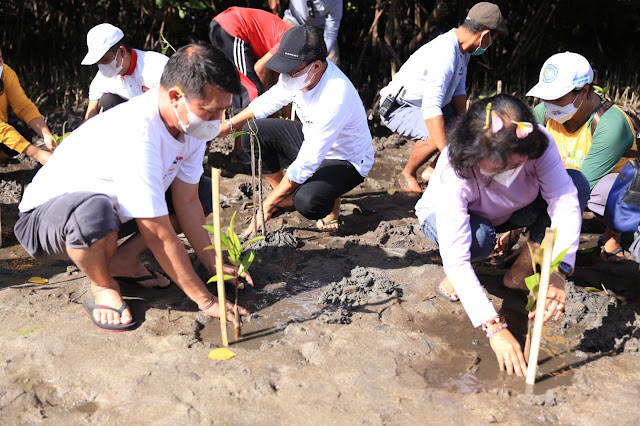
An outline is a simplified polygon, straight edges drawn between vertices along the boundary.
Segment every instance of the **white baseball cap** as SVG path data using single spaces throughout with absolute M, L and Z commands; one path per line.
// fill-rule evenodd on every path
M 87 37 L 88 52 L 80 64 L 85 65 L 90 65 L 94 64 L 100 60 L 108 50 L 124 37 L 124 33 L 119 28 L 107 23 L 103 23 L 94 27 L 88 32 Z
M 530 96 L 537 97 L 543 100 L 555 100 L 560 98 L 575 89 L 581 88 L 586 84 L 591 84 L 594 76 L 593 69 L 587 60 L 582 56 L 576 53 L 568 52 L 554 54 L 545 62 L 540 72 L 539 81 L 525 96 Z

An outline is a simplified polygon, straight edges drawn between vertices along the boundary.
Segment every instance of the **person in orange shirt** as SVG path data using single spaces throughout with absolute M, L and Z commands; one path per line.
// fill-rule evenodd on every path
M 0 163 L 4 162 L 10 158 L 21 153 L 34 158 L 43 165 L 49 158 L 52 153 L 39 148 L 27 141 L 24 136 L 13 127 L 7 123 L 8 117 L 8 106 L 10 106 L 15 114 L 27 123 L 29 127 L 42 137 L 47 148 L 53 151 L 56 145 L 51 133 L 37 107 L 28 99 L 23 90 L 16 74 L 8 65 L 4 63 L 0 49 Z

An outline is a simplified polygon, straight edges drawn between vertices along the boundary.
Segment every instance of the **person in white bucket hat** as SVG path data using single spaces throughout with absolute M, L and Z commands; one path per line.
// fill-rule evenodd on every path
M 554 54 L 545 62 L 540 72 L 539 81 L 526 95 L 539 98 L 543 101 L 534 108 L 534 116 L 537 122 L 544 125 L 554 138 L 564 164 L 579 191 L 579 198 L 586 192 L 584 198 L 588 198 L 587 207 L 598 216 L 603 216 L 607 197 L 617 175 L 628 159 L 625 154 L 634 147 L 635 135 L 633 124 L 629 117 L 620 108 L 601 98 L 593 89 L 594 72 L 586 58 L 579 54 L 570 52 Z M 608 228 L 601 238 L 602 257 L 606 260 L 623 257 L 619 234 Z
M 98 65 L 99 71 L 91 83 L 89 90 L 89 103 L 85 116 L 86 120 L 121 103 L 141 94 L 150 89 L 158 86 L 161 75 L 168 60 L 166 56 L 156 52 L 143 51 L 131 48 L 125 39 L 123 31 L 114 25 L 107 23 L 102 23 L 92 28 L 87 35 L 88 52 L 82 61 L 82 65 Z

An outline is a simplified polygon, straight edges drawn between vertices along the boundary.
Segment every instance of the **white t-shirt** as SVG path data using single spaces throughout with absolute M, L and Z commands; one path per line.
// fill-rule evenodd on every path
M 467 94 L 465 89 L 467 70 L 467 66 L 471 55 L 460 50 L 457 37 L 454 28 L 448 32 L 437 37 L 417 50 L 401 68 L 390 83 L 379 92 L 383 101 L 389 94 L 396 95 L 402 86 L 404 87 L 397 100 L 402 104 L 409 104 L 421 109 L 425 120 L 442 114 L 442 107 L 451 102 L 452 97 Z
M 343 12 L 343 0 L 290 0 L 289 7 L 284 14 L 284 18 L 292 21 L 300 25 L 306 25 L 318 27 L 324 29 L 324 38 L 327 49 L 327 53 L 331 51 L 337 39 L 338 32 Z M 310 16 L 310 12 L 316 16 Z
M 165 193 L 175 178 L 190 184 L 197 184 L 203 173 L 202 163 L 206 142 L 182 134 L 182 141 L 176 139 L 170 134 L 159 115 L 158 102 L 159 93 L 156 88 L 144 94 L 93 118 L 71 133 L 55 151 L 27 188 L 18 209 L 22 212 L 29 211 L 62 194 L 84 191 L 106 194 L 114 201 L 122 222 L 135 218 L 150 218 L 168 215 Z
M 281 80 L 269 90 L 251 102 L 250 107 L 256 118 L 267 117 L 289 103 L 294 103 L 301 122 L 304 140 L 296 159 L 287 170 L 287 176 L 291 181 L 301 184 L 313 175 L 324 159 L 348 160 L 364 178 L 374 163 L 374 153 L 371 135 L 369 131 L 365 110 L 356 90 L 350 81 L 336 65 L 327 60 L 327 67 L 319 82 L 312 90 L 305 92 L 298 90 L 290 92 L 283 87 Z
M 123 76 L 117 75 L 111 78 L 107 78 L 99 72 L 95 76 L 90 85 L 89 92 L 89 101 L 98 101 L 104 94 L 109 93 L 118 95 L 126 99 L 131 99 L 142 94 L 148 90 L 159 86 L 162 73 L 169 58 L 162 54 L 150 51 L 142 51 L 135 49 L 131 50 L 137 54 L 137 59 L 135 63 L 135 67 L 132 74 Z

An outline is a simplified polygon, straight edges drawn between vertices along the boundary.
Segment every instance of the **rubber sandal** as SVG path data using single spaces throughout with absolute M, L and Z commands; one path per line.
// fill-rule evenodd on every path
M 624 260 L 624 249 L 620 246 L 611 252 L 609 252 L 604 249 L 604 245 L 603 241 L 604 235 L 600 235 L 598 239 L 598 246 L 600 249 L 600 256 L 603 260 L 607 261 L 616 262 Z M 622 252 L 623 256 L 617 256 Z
M 167 276 L 151 269 L 147 268 L 149 275 L 144 276 L 140 277 L 134 277 L 116 276 L 112 278 L 121 285 L 139 285 L 145 287 L 141 283 L 142 282 L 159 278 L 161 276 L 168 278 Z M 147 288 L 151 288 L 166 289 L 171 286 L 171 282 L 169 279 L 169 284 L 165 286 L 158 286 L 146 287 Z
M 320 219 L 316 222 L 316 226 L 319 231 L 326 232 L 331 232 L 338 231 L 340 228 L 340 223 L 338 219 L 335 219 L 325 222 L 324 219 Z M 331 226 L 333 225 L 337 225 L 335 227 Z
M 447 294 L 442 285 L 445 280 L 448 278 L 444 278 L 444 279 L 437 284 L 436 283 L 435 289 L 436 295 L 441 298 L 450 302 L 455 303 L 460 301 L 460 300 L 455 291 L 451 293 Z
M 113 308 L 108 306 L 95 304 L 95 299 L 87 299 L 82 302 L 83 309 L 91 319 L 95 326 L 102 330 L 112 332 L 120 332 L 130 330 L 136 325 L 136 321 L 126 324 L 110 324 L 108 323 L 104 324 L 96 320 L 93 314 L 95 309 L 108 309 L 117 312 L 121 315 L 128 307 L 127 303 L 123 301 L 123 303 L 119 309 Z

